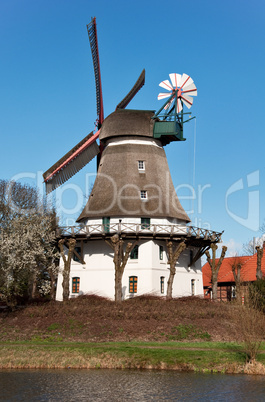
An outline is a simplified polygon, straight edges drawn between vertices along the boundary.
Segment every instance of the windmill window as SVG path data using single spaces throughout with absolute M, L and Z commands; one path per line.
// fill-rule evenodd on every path
M 75 252 L 80 256 L 81 259 L 81 247 L 77 246 L 74 248 Z M 73 261 L 77 262 L 81 262 L 79 258 L 78 258 L 76 254 L 73 254 Z
M 160 290 L 161 294 L 164 294 L 164 285 L 165 277 L 161 276 L 160 279 Z
M 137 260 L 138 258 L 138 253 L 139 247 L 137 244 L 133 249 L 130 254 L 130 259 L 132 259 Z
M 141 218 L 141 229 L 150 229 L 150 218 Z
M 137 276 L 130 276 L 129 279 L 129 293 L 137 293 L 137 280 L 138 280 Z
M 162 260 L 163 260 L 163 253 L 164 249 L 163 251 L 163 246 L 160 245 L 159 248 L 159 259 Z
M 73 277 L 72 280 L 72 293 L 79 293 L 80 281 L 80 277 Z
M 141 171 L 145 171 L 145 162 L 143 161 L 138 161 L 138 170 Z
M 140 198 L 143 200 L 147 200 L 147 191 L 145 190 L 141 190 L 140 193 Z

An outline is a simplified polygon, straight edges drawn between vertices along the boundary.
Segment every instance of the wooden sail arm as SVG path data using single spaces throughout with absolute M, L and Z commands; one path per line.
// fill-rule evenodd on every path
M 81 142 L 62 158 L 59 160 L 60 164 L 58 166 L 58 162 L 54 165 L 47 171 L 43 174 L 44 179 L 45 183 L 52 179 L 55 175 L 67 165 L 71 162 L 81 153 L 91 145 L 97 140 L 99 136 L 100 130 L 98 130 L 95 134 L 91 136 L 91 134 L 85 138 L 87 138 L 87 140 L 83 143 L 82 144 L 83 140 Z M 80 145 L 79 147 L 77 146 Z
M 95 79 L 96 91 L 97 104 L 98 124 L 98 128 L 100 128 L 103 122 L 104 118 L 103 101 L 102 88 L 101 77 L 99 57 L 98 42 L 97 33 L 96 20 L 95 16 L 87 26 L 87 30 L 90 44 L 93 62 Z
M 138 79 L 133 87 L 130 91 L 120 103 L 116 106 L 116 110 L 119 109 L 124 109 L 134 97 L 142 87 L 145 83 L 145 69 L 143 69 Z

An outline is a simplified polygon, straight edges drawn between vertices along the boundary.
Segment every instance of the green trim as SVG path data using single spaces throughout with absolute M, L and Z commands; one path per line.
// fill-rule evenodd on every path
M 110 229 L 110 217 L 104 217 L 102 218 L 102 222 L 103 228 L 105 233 L 109 233 Z

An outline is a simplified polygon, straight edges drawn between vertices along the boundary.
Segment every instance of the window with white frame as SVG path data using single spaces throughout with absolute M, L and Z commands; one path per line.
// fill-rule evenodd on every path
M 139 160 L 138 163 L 138 170 L 141 171 L 145 171 L 145 162 L 141 160 Z
M 147 200 L 147 191 L 145 190 L 141 190 L 140 193 L 140 198 L 143 200 Z

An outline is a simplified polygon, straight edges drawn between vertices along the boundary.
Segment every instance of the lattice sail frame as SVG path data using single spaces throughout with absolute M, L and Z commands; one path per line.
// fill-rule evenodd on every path
M 44 181 L 46 185 L 46 193 L 49 193 L 67 181 L 93 159 L 98 156 L 98 166 L 99 164 L 100 157 L 103 151 L 103 146 L 100 141 L 99 147 L 96 140 L 98 140 L 101 126 L 104 120 L 104 115 L 102 89 L 100 68 L 96 20 L 95 16 L 87 26 L 87 30 L 90 44 L 93 62 L 96 88 L 97 110 L 97 114 L 98 116 L 96 125 L 98 130 L 93 135 L 93 131 L 88 135 L 60 159 L 43 174 Z M 123 100 L 118 104 L 116 109 L 125 108 L 145 83 L 145 71 L 144 69 L 133 87 Z

